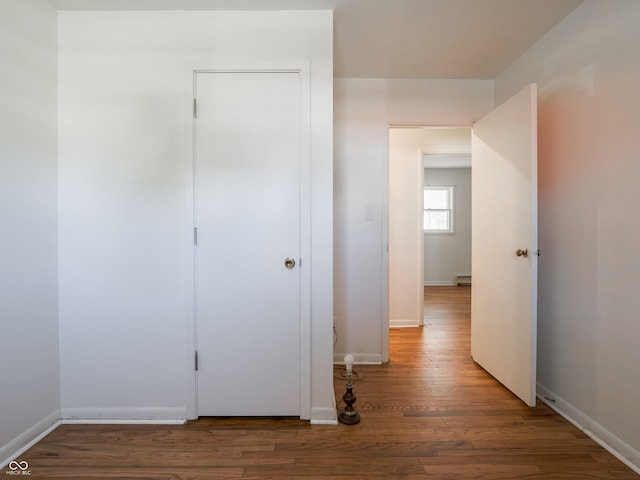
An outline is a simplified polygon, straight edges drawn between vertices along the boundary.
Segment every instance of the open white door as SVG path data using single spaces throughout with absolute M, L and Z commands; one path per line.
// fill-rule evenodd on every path
M 472 133 L 472 279 L 471 350 L 473 359 L 499 381 L 531 407 L 536 403 L 537 280 L 537 89 L 534 83 L 498 107 L 474 125 Z

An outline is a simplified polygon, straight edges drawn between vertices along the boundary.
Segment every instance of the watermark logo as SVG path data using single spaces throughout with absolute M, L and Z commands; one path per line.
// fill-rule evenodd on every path
M 31 475 L 31 470 L 29 470 L 29 466 L 28 462 L 23 460 L 21 461 L 14 461 L 9 462 L 8 466 L 9 470 L 6 470 L 5 475 Z

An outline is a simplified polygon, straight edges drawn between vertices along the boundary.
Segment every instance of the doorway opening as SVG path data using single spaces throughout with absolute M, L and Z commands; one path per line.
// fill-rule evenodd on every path
M 537 257 L 540 253 L 537 237 L 537 87 L 532 83 L 474 123 L 471 138 L 471 149 L 473 160 L 472 189 L 472 268 L 471 355 L 475 361 L 530 406 L 534 406 L 536 397 L 537 285 Z M 394 129 L 402 126 L 389 124 L 387 167 L 391 170 L 395 163 L 392 159 Z M 390 321 L 383 325 L 383 358 L 389 359 L 388 341 Z M 390 231 L 385 231 L 389 254 L 387 258 L 389 269 L 393 269 L 393 250 Z M 392 182 L 389 180 L 389 190 L 383 195 L 386 206 L 393 206 Z M 387 297 L 391 297 L 388 284 L 393 280 L 392 274 L 385 277 Z M 388 228 L 394 216 L 390 211 Z M 414 129 L 428 127 L 411 125 Z M 413 165 L 416 165 L 415 146 Z M 388 298 L 388 307 L 394 299 Z M 418 251 L 414 258 L 421 256 Z
M 388 298 L 389 327 L 421 327 L 425 320 L 425 287 L 468 285 L 471 281 L 471 126 L 389 125 L 389 179 L 387 203 L 389 207 L 388 240 L 389 249 Z

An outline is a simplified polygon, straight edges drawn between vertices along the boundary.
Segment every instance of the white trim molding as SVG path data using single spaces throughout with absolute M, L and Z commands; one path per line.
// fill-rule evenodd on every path
M 60 411 L 56 410 L 31 427 L 4 446 L 0 447 L 0 468 L 4 468 L 10 462 L 18 457 L 37 443 L 58 427 L 61 424 L 60 419 Z
M 112 408 L 111 407 L 99 408 L 90 407 L 88 408 L 62 408 L 61 415 L 63 424 L 182 424 L 186 422 L 186 408 L 182 407 L 134 407 Z
M 389 319 L 389 328 L 414 328 L 421 327 L 423 323 L 419 323 L 414 319 Z
M 337 415 L 337 411 L 334 405 L 333 409 L 329 408 L 313 407 L 311 410 L 311 416 L 310 423 L 313 425 L 338 425 Z
M 636 473 L 640 474 L 640 452 L 636 450 L 596 421 L 564 399 L 539 383 L 537 385 L 537 395 L 540 400 L 595 441 Z
M 384 364 L 382 355 L 378 354 L 357 353 L 353 354 L 354 358 L 354 365 L 381 365 L 383 362 Z M 344 357 L 347 353 L 334 353 L 333 359 L 334 361 L 334 365 L 344 365 Z

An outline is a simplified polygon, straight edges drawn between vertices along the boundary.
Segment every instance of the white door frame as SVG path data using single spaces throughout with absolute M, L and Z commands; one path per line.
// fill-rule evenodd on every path
M 418 121 L 410 122 L 387 119 L 383 119 L 382 125 L 383 133 L 382 198 L 382 241 L 383 248 L 382 255 L 383 261 L 382 290 L 383 294 L 382 305 L 382 333 L 381 337 L 382 343 L 381 348 L 383 364 L 389 362 L 389 330 L 390 326 L 389 309 L 389 202 L 389 195 L 390 153 L 390 129 L 406 127 L 408 128 L 449 127 L 472 127 L 474 124 L 462 123 L 452 123 L 422 122 Z
M 195 165 L 195 135 L 194 102 L 197 73 L 234 72 L 297 72 L 301 77 L 301 140 L 300 183 L 300 357 L 300 419 L 310 419 L 311 415 L 311 230 L 311 198 L 310 87 L 310 63 L 305 61 L 250 61 L 218 62 L 206 60 L 196 62 L 186 62 L 184 70 L 184 147 L 185 203 L 187 223 L 184 227 L 185 305 L 186 332 L 185 337 L 185 391 L 186 419 L 194 419 L 198 418 L 197 397 L 197 377 L 195 367 L 195 355 L 197 343 L 196 290 L 196 248 L 194 244 L 194 230 L 196 221 L 195 202 L 195 182 L 196 178 Z

